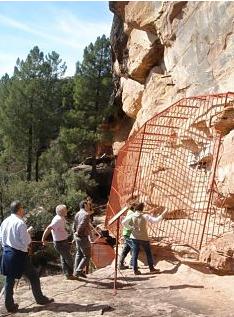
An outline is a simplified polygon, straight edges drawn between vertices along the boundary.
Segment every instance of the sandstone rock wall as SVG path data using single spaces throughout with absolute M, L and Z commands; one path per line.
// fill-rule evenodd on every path
M 114 14 L 114 18 L 111 36 L 116 98 L 126 117 L 131 119 L 128 125 L 120 123 L 115 136 L 117 142 L 113 145 L 115 154 L 125 142 L 126 137 L 136 131 L 149 119 L 183 97 L 223 92 L 234 91 L 234 74 L 233 70 L 234 56 L 234 2 L 223 1 L 215 2 L 195 2 L 179 1 L 175 2 L 141 1 L 110 2 L 110 9 Z M 195 155 L 205 151 L 205 147 L 194 138 L 198 130 L 204 135 L 204 139 L 214 136 L 214 132 L 220 133 L 223 138 L 222 155 L 218 168 L 218 181 L 219 199 L 223 195 L 222 203 L 225 198 L 225 207 L 234 208 L 234 184 L 232 179 L 233 173 L 233 159 L 229 152 L 233 150 L 234 109 L 232 102 L 224 112 L 220 104 L 220 115 L 213 116 L 211 110 L 207 120 L 195 115 L 180 130 L 179 141 L 180 145 L 190 149 Z M 206 159 L 212 160 L 210 153 L 206 153 Z M 217 108 L 213 112 L 217 114 Z
M 184 97 L 220 92 L 233 91 L 234 74 L 232 70 L 234 53 L 234 3 L 226 1 L 212 2 L 194 2 L 180 1 L 176 2 L 142 1 L 110 2 L 110 9 L 114 14 L 114 18 L 111 36 L 113 55 L 113 68 L 116 79 L 116 95 L 121 99 L 123 109 L 127 116 L 135 119 L 130 133 L 138 129 L 144 122 L 176 101 Z M 117 153 L 119 147 L 126 141 L 122 139 L 114 149 Z
M 120 136 L 133 134 L 148 120 L 182 98 L 201 95 L 234 91 L 234 74 L 233 70 L 234 58 L 234 2 L 224 1 L 213 2 L 183 1 L 172 2 L 146 1 L 132 1 L 130 2 L 110 2 L 110 9 L 114 14 L 114 18 L 111 36 L 113 59 L 113 67 L 115 82 L 115 96 L 126 117 L 131 118 L 132 125 L 126 129 L 123 124 L 121 130 L 116 130 L 116 138 L 118 142 L 113 145 L 116 155 L 121 145 L 125 144 L 126 138 Z M 203 112 L 198 109 L 180 128 L 175 147 L 180 147 L 191 151 L 191 157 L 196 157 L 197 164 L 205 164 L 209 169 L 214 167 L 213 160 L 213 141 L 219 134 L 222 139 L 215 180 L 217 185 L 215 206 L 227 208 L 232 220 L 234 219 L 234 157 L 234 107 L 233 99 L 224 110 L 224 104 L 216 104 L 214 108 Z M 194 182 L 187 179 L 190 185 L 186 187 L 193 186 Z M 204 137 L 204 142 L 200 140 Z M 154 193 L 155 198 L 158 193 Z

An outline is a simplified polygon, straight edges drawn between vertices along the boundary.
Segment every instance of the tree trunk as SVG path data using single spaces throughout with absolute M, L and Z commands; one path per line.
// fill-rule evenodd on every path
M 1 223 L 4 219 L 3 204 L 3 194 L 4 193 L 0 192 L 0 213 Z
M 95 179 L 97 174 L 97 170 L 96 165 L 97 167 L 96 162 L 96 157 L 95 152 L 92 156 L 92 167 L 91 174 L 91 178 Z
M 28 138 L 29 136 L 28 145 L 28 151 L 27 168 L 27 181 L 31 181 L 32 167 L 32 126 L 31 124 L 28 130 Z
M 98 118 L 99 109 L 99 105 L 100 87 L 100 81 L 102 68 L 103 54 L 103 45 L 102 47 L 102 51 L 99 62 L 98 76 L 97 79 L 96 95 L 95 104 L 95 108 Z M 92 166 L 91 177 L 95 178 L 97 174 L 96 163 L 96 144 L 95 142 L 94 148 L 94 152 L 92 156 Z M 96 134 L 97 130 L 98 126 L 96 126 L 95 131 Z
M 37 183 L 39 180 L 39 162 L 40 152 L 39 149 L 36 153 L 35 169 L 35 179 Z
M 100 87 L 100 82 L 102 67 L 103 57 L 104 53 L 103 50 L 104 48 L 102 44 L 102 49 L 100 58 L 99 62 L 98 75 L 97 79 L 96 96 L 95 107 L 97 114 L 99 111 L 99 103 Z

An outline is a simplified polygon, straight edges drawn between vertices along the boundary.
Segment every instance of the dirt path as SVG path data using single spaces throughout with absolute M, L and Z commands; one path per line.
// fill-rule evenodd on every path
M 16 291 L 15 297 L 20 306 L 20 311 L 14 315 L 18 317 L 29 316 L 51 317 L 78 316 L 97 316 L 101 315 L 110 316 L 129 316 L 154 317 L 159 316 L 164 317 L 181 317 L 206 316 L 229 317 L 234 316 L 234 276 L 219 276 L 212 274 L 204 274 L 184 264 L 161 261 L 158 265 L 162 272 L 161 274 L 153 275 L 149 275 L 147 268 L 141 268 L 143 274 L 140 276 L 134 276 L 131 270 L 127 270 L 119 272 L 117 296 L 114 296 L 113 289 L 113 267 L 108 267 L 89 275 L 88 280 L 72 281 L 65 281 L 62 275 L 46 277 L 41 279 L 43 289 L 46 295 L 54 297 L 55 302 L 46 306 L 38 306 L 34 301 L 28 286 L 23 283 Z M 0 316 L 6 316 L 8 315 L 3 307 L 3 299 L 1 299 Z

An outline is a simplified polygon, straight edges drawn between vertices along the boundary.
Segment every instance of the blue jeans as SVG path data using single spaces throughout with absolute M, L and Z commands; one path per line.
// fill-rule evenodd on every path
M 74 273 L 82 271 L 83 269 L 89 265 L 89 263 L 91 256 L 91 245 L 89 240 L 88 237 L 77 237 L 75 241 L 76 241 L 77 252 L 76 252 L 74 269 Z
M 68 240 L 63 240 L 61 241 L 54 241 L 54 246 L 57 251 L 60 255 L 60 259 L 62 267 L 63 273 L 67 276 L 72 275 L 73 273 L 73 260 L 70 251 L 70 246 Z
M 33 295 L 37 303 L 38 302 L 39 302 L 45 298 L 45 297 L 42 292 L 40 282 L 39 276 L 37 272 L 31 263 L 29 256 L 27 256 L 25 262 L 25 266 L 23 274 L 29 281 L 31 285 Z M 15 282 L 15 276 L 7 275 L 5 279 L 5 304 L 6 308 L 12 308 L 14 304 L 13 294 L 13 290 Z
M 150 269 L 152 269 L 154 267 L 153 264 L 153 259 L 151 251 L 151 249 L 149 241 L 140 240 L 134 239 L 132 239 L 132 248 L 133 256 L 132 254 L 133 262 L 133 269 L 135 272 L 138 268 L 137 263 L 140 247 L 141 245 L 146 255 L 149 268 Z
M 123 236 L 124 238 L 124 244 L 120 258 L 120 265 L 124 265 L 124 261 L 127 256 L 129 253 L 130 251 L 132 254 L 132 240 L 131 238 L 127 236 Z M 132 258 L 131 256 L 130 265 L 133 266 L 132 259 Z

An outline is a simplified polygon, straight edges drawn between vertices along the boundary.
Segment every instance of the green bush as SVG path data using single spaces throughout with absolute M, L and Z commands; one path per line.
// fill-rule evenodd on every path
M 27 215 L 26 216 L 26 222 L 28 226 L 32 226 L 35 232 L 40 231 L 44 231 L 47 225 L 50 224 L 51 221 L 54 215 L 52 213 L 48 212 L 42 208 L 37 208 L 39 209 L 35 209 L 32 211 Z

